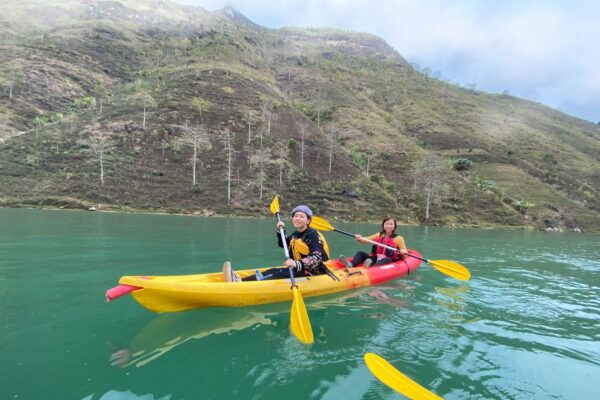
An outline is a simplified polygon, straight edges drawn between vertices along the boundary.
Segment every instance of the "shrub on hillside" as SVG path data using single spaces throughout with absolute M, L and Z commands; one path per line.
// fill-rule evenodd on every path
M 472 164 L 472 161 L 466 158 L 459 158 L 455 160 L 454 159 L 453 165 L 454 169 L 458 171 L 464 171 L 469 169 Z
M 84 97 L 77 99 L 70 103 L 68 107 L 69 114 L 70 113 L 74 113 L 78 111 L 83 110 L 94 108 L 95 108 L 96 104 L 96 98 L 94 97 Z
M 527 200 L 515 200 L 517 201 L 513 201 L 512 206 L 516 209 L 523 214 L 525 214 L 529 208 L 533 207 L 536 205 L 532 202 Z
M 480 189 L 484 191 L 494 189 L 496 186 L 496 182 L 492 180 L 488 180 L 477 177 L 475 181 L 475 185 Z
M 296 150 L 297 144 L 296 140 L 292 138 L 288 141 L 288 148 L 293 151 Z
M 350 158 L 357 167 L 362 170 L 366 167 L 366 162 L 361 154 L 359 154 L 357 150 L 351 147 L 348 151 Z

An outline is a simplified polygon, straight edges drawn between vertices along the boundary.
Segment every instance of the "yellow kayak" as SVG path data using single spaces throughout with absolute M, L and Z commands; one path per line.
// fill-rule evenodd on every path
M 280 279 L 239 282 L 224 282 L 223 272 L 206 274 L 167 276 L 123 276 L 119 281 L 120 285 L 107 292 L 107 302 L 124 294 L 130 293 L 136 301 L 149 310 L 157 313 L 182 311 L 196 308 L 211 307 L 237 307 L 288 301 L 292 300 L 291 284 L 289 279 Z M 420 265 L 421 260 L 414 258 L 407 258 L 386 265 L 368 268 L 358 267 L 346 271 L 338 260 L 331 260 L 325 263 L 331 271 L 340 280 L 335 280 L 327 274 L 305 277 L 299 277 L 295 279 L 297 286 L 303 297 L 319 296 L 371 285 L 387 281 L 409 273 Z M 236 271 L 239 277 L 243 277 L 256 274 L 254 269 Z M 110 297 L 109 291 L 121 291 L 117 295 Z M 410 253 L 419 256 L 418 252 L 410 250 Z M 261 271 L 268 269 L 263 267 Z

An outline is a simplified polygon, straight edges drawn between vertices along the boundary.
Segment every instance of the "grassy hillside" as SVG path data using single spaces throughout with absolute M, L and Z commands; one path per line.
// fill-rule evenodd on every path
M 283 210 L 304 201 L 325 217 L 377 221 L 385 214 L 393 214 L 406 223 L 576 229 L 598 232 L 600 224 L 600 131 L 599 127 L 536 103 L 505 95 L 494 95 L 463 88 L 433 78 L 417 70 L 379 38 L 367 34 L 321 29 L 267 29 L 254 24 L 231 8 L 214 13 L 161 1 L 54 2 L 27 0 L 0 5 L 0 206 L 26 205 L 173 212 L 209 214 L 265 215 L 273 194 L 279 193 Z

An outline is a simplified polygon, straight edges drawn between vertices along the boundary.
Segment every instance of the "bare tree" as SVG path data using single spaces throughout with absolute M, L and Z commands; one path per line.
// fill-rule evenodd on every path
M 43 116 L 39 117 L 40 116 L 36 116 L 35 121 L 35 136 L 36 140 L 38 137 L 38 133 L 39 127 L 46 125 L 48 122 L 47 118 Z
M 269 157 L 267 152 L 264 148 L 263 143 L 263 130 L 260 130 L 259 143 L 259 149 L 256 154 L 251 157 L 250 161 L 251 165 L 259 165 L 259 172 L 257 177 L 259 182 L 259 199 L 262 200 L 264 191 L 264 184 L 266 176 L 264 169 L 265 164 L 269 161 Z M 271 123 L 271 118 L 272 104 L 263 104 L 263 113 L 266 120 L 266 130 L 265 135 L 270 137 Z
M 26 158 L 26 164 L 31 165 L 32 167 L 32 174 L 33 172 L 34 174 L 36 165 L 39 165 L 39 157 L 36 155 L 27 155 Z
M 370 140 L 368 140 L 367 143 L 366 153 L 367 157 L 366 170 L 366 177 L 369 178 L 370 160 L 372 155 L 371 144 Z
M 369 178 L 369 169 L 371 165 L 371 157 L 373 154 L 372 147 L 371 149 L 371 144 L 373 137 L 373 132 L 367 132 L 367 138 L 368 136 L 367 145 L 367 165 L 366 169 L 367 179 Z
M 106 147 L 105 145 L 106 139 L 104 135 L 100 134 L 101 135 L 94 136 L 90 139 L 90 143 L 94 153 L 98 156 L 100 168 L 100 180 L 102 185 L 104 185 L 104 154 Z
M 180 141 L 185 144 L 192 146 L 193 150 L 193 154 L 190 160 L 192 167 L 192 185 L 196 186 L 197 178 L 197 173 L 198 153 L 203 150 L 211 149 L 211 144 L 207 134 L 203 127 L 199 125 L 193 128 L 188 128 L 188 121 L 185 120 L 184 134 Z
M 334 141 L 334 131 L 332 128 L 330 131 L 330 140 L 329 159 L 329 166 L 328 173 L 331 174 L 332 166 L 333 145 Z
M 149 107 L 150 108 L 156 107 L 156 103 L 151 93 L 151 89 L 147 81 L 138 80 L 128 85 L 131 92 L 127 97 L 126 100 L 137 104 L 142 103 L 143 109 L 143 114 L 142 129 L 146 128 L 147 111 Z
M 192 172 L 193 177 L 192 184 L 194 187 L 196 184 L 196 166 L 197 162 L 198 144 L 198 130 L 200 129 L 194 129 L 193 132 L 193 147 L 192 168 Z M 187 126 L 187 120 L 186 122 L 186 128 Z
M 36 116 L 35 121 L 35 136 L 36 140 L 38 136 L 38 130 L 40 123 L 40 118 Z
M 265 67 L 269 67 L 270 63 L 269 54 L 267 48 L 267 41 L 266 37 L 265 37 L 262 43 L 262 50 L 263 60 Z
M 267 160 L 267 156 L 264 150 L 261 147 L 261 150 L 259 154 L 260 160 L 260 170 L 259 177 L 260 186 L 259 195 L 259 199 L 262 200 L 263 196 L 263 192 L 265 177 L 264 166 Z
M 102 115 L 103 109 L 103 102 L 104 98 L 108 97 L 109 93 L 107 89 L 104 85 L 96 85 L 93 87 L 94 95 L 95 93 L 96 100 L 99 104 L 99 115 Z
M 263 200 L 262 199 L 265 176 L 264 169 L 264 165 L 267 160 L 267 155 L 264 150 L 263 145 L 263 136 L 261 130 L 260 143 L 260 151 L 259 155 L 260 169 L 259 177 L 260 183 L 260 190 L 259 199 Z M 267 135 L 270 136 L 271 122 L 271 114 L 269 111 L 267 114 L 268 119 L 267 130 Z
M 291 74 L 292 73 L 288 72 L 288 96 L 291 101 L 293 94 L 293 86 Z
M 143 98 L 143 118 L 142 129 L 146 130 L 145 129 L 146 125 L 146 111 L 148 104 L 148 99 L 149 95 L 145 95 Z
M 15 83 L 21 82 L 23 79 L 23 73 L 19 71 L 21 71 L 21 67 L 12 60 L 3 62 L 3 70 L 0 76 L 0 85 L 8 87 L 9 102 L 12 102 L 14 90 Z M 15 52 L 18 46 L 14 46 Z
M 448 168 L 439 157 L 432 153 L 426 153 L 417 163 L 414 170 L 415 181 L 416 187 L 421 187 L 425 194 L 426 209 L 425 210 L 425 222 L 428 222 L 430 217 L 430 210 L 432 202 L 438 201 L 449 192 L 449 188 L 446 182 L 447 180 Z
M 247 111 L 246 123 L 247 121 L 248 127 L 248 138 L 247 142 L 250 143 L 251 139 L 251 128 L 253 113 L 249 108 Z
M 226 153 L 227 159 L 227 170 L 226 174 L 227 184 L 227 204 L 230 205 L 231 201 L 231 188 L 232 170 L 232 166 L 233 158 L 235 151 L 232 144 L 233 134 L 227 129 L 225 129 L 223 137 L 224 149 L 223 151 Z
M 144 129 L 145 131 L 146 125 L 147 113 L 147 109 L 155 106 L 156 104 L 154 100 L 150 94 L 148 93 L 141 93 L 140 95 L 142 103 L 143 103 L 143 114 L 142 129 Z
M 211 108 L 212 104 L 211 102 L 202 98 L 199 97 L 195 97 L 190 100 L 190 108 L 198 112 L 198 119 L 201 123 L 202 121 L 202 112 L 207 110 Z
M 304 125 L 298 124 L 299 128 L 300 126 L 301 134 L 301 169 L 303 169 L 304 165 L 304 156 L 305 140 L 305 136 L 306 134 Z
M 284 166 L 286 162 L 287 148 L 281 145 L 279 157 L 277 163 L 279 166 L 279 186 L 281 187 L 283 184 L 283 172 Z
M 263 104 L 263 117 L 265 121 L 266 127 L 266 135 L 270 137 L 271 127 L 271 119 L 273 110 L 273 106 L 272 102 L 268 102 Z M 261 148 L 262 146 L 262 135 L 261 137 Z
M 264 183 L 266 179 L 266 175 L 264 169 L 265 164 L 269 161 L 269 157 L 267 151 L 262 148 L 250 157 L 250 165 L 254 166 L 258 165 L 259 171 L 257 177 L 259 185 L 259 199 L 262 200 L 264 191 Z
M 319 128 L 320 130 L 320 119 L 322 103 L 321 98 L 321 94 L 319 88 L 317 88 L 317 100 L 316 104 L 317 110 L 317 125 Z M 318 60 L 317 62 L 317 69 L 318 67 Z

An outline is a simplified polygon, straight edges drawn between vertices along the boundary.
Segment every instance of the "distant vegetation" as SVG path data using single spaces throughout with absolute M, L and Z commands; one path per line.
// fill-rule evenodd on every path
M 458 171 L 465 171 L 469 169 L 472 164 L 472 161 L 467 158 L 459 158 L 453 161 L 453 163 L 454 169 Z
M 281 196 L 283 210 L 303 201 L 324 217 L 375 221 L 391 213 L 403 222 L 448 225 L 577 229 L 600 232 L 600 127 L 546 107 L 505 94 L 495 95 L 477 91 L 475 85 L 461 87 L 444 80 L 440 72 L 409 63 L 377 36 L 327 29 L 266 29 L 250 22 L 238 13 L 214 12 L 155 0 L 83 3 L 73 0 L 57 2 L 26 0 L 0 14 L 0 206 L 35 206 L 199 214 L 268 215 L 267 205 L 275 192 Z

